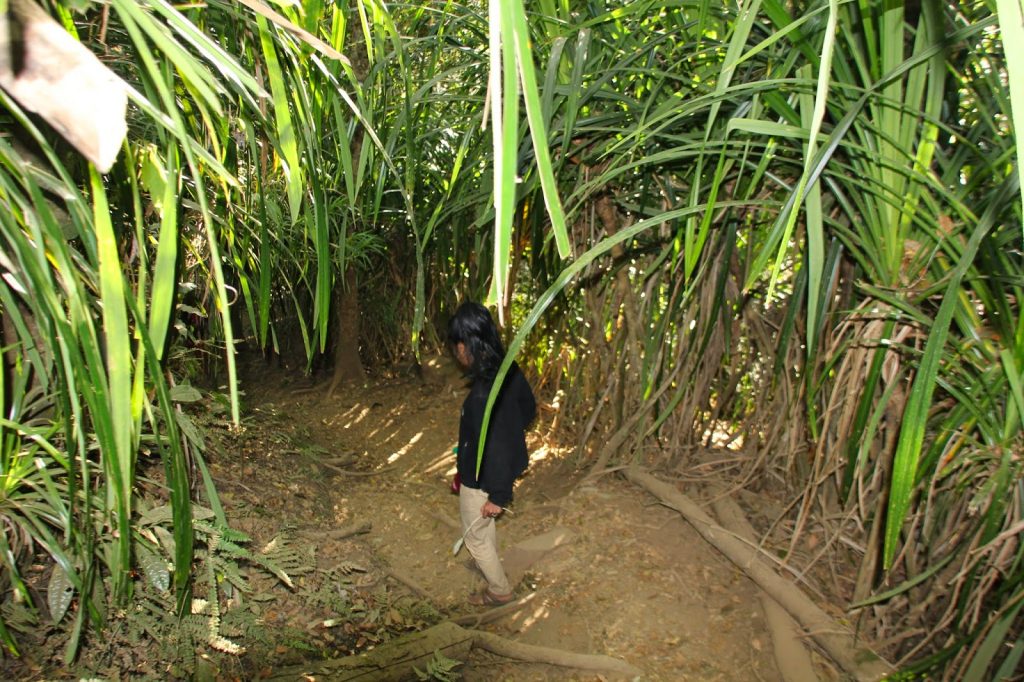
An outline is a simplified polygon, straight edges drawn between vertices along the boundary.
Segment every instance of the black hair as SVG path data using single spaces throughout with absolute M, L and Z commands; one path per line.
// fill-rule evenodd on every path
M 448 342 L 452 349 L 459 343 L 463 343 L 472 360 L 469 370 L 470 376 L 475 379 L 493 380 L 505 356 L 505 351 L 497 328 L 489 311 L 479 303 L 467 301 L 460 305 L 448 324 Z

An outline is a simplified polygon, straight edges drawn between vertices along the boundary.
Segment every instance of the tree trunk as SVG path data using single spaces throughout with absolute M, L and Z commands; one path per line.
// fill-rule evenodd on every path
M 365 379 L 365 373 L 359 353 L 360 304 L 358 294 L 355 268 L 350 264 L 345 273 L 344 282 L 336 298 L 337 320 L 337 335 L 335 343 L 333 377 L 327 396 L 332 395 L 341 382 L 352 381 L 360 382 Z
M 333 377 L 326 396 L 331 397 L 342 382 L 351 381 L 362 382 L 365 378 L 365 372 L 359 355 L 360 303 L 358 293 L 356 269 L 351 262 L 342 263 L 345 269 L 340 288 L 336 285 L 334 305 L 337 315 L 337 337 L 335 341 Z M 351 67 L 355 78 L 364 82 L 369 69 L 360 23 L 349 18 L 346 51 L 350 58 Z M 360 157 L 364 134 L 364 128 L 360 124 L 354 132 L 351 147 L 352 158 L 357 161 Z

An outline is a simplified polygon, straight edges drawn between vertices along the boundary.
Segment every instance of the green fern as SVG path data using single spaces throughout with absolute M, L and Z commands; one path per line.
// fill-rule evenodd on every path
M 204 536 L 207 547 L 205 559 L 206 573 L 209 590 L 209 600 L 193 600 L 193 613 L 209 612 L 207 632 L 207 644 L 218 651 L 239 655 L 244 653 L 245 649 L 222 636 L 220 632 L 220 594 L 218 576 L 225 576 L 228 583 L 234 585 L 244 591 L 245 582 L 238 571 L 235 562 L 223 560 L 217 552 L 226 550 L 237 556 L 246 552 L 233 542 L 240 534 L 229 529 L 201 522 L 194 522 L 195 530 Z M 232 536 L 230 540 L 225 537 Z
M 164 662 L 169 677 L 190 679 L 196 670 L 196 657 L 207 635 L 208 617 L 188 614 L 181 618 L 176 617 L 173 595 L 168 591 L 163 591 L 148 581 L 140 581 L 137 585 L 132 605 L 111 615 L 95 649 L 90 650 L 82 662 L 83 669 L 101 679 L 108 679 L 110 670 L 117 669 L 124 673 L 124 651 L 137 651 L 140 647 L 153 648 L 151 659 Z
M 451 682 L 461 679 L 461 674 L 454 669 L 463 664 L 459 661 L 448 658 L 442 654 L 439 650 L 435 650 L 433 658 L 427 663 L 425 672 L 414 667 L 414 670 L 419 680 L 424 681 L 433 680 L 439 682 Z
M 255 552 L 241 545 L 252 540 L 246 535 L 236 530 L 203 521 L 195 521 L 194 526 L 198 535 L 206 541 L 209 549 L 211 539 L 216 544 L 216 551 L 210 551 L 209 555 L 225 567 L 234 560 L 241 560 L 257 566 L 278 578 L 282 583 L 294 589 L 290 575 L 307 573 L 313 570 L 310 559 L 300 555 L 298 551 L 292 548 L 284 536 L 279 536 L 265 546 L 261 552 Z M 229 573 L 234 585 L 244 591 L 248 591 L 244 581 L 235 569 Z
M 309 581 L 301 588 L 300 593 L 304 601 L 315 607 L 326 609 L 342 617 L 347 618 L 351 617 L 354 585 L 348 575 L 336 569 L 325 571 L 319 571 L 316 580 Z
M 196 557 L 205 565 L 207 583 L 209 588 L 207 601 L 203 613 L 208 614 L 207 643 L 216 650 L 231 654 L 244 654 L 244 648 L 225 637 L 221 629 L 220 593 L 230 596 L 232 588 L 245 593 L 252 592 L 249 583 L 241 573 L 240 562 L 251 564 L 274 576 L 290 588 L 295 589 L 290 574 L 308 573 L 313 570 L 312 559 L 303 556 L 289 544 L 286 538 L 279 536 L 269 543 L 259 552 L 254 552 L 243 545 L 252 539 L 242 532 L 215 523 L 197 519 L 192 523 L 198 539 L 206 545 L 206 549 L 196 551 Z
M 39 627 L 39 618 L 37 613 L 32 609 L 31 604 L 8 598 L 0 609 L 0 622 L 4 623 L 6 627 L 17 632 L 26 633 L 34 631 Z
M 294 586 L 288 576 L 305 575 L 311 573 L 315 567 L 314 547 L 308 545 L 297 549 L 292 543 L 290 537 L 282 533 L 276 536 L 260 550 L 258 555 L 263 567 L 267 569 L 287 585 L 294 589 Z
M 198 657 L 210 649 L 234 656 L 243 654 L 246 649 L 238 642 L 252 639 L 269 641 L 251 610 L 238 608 L 224 609 L 226 603 L 241 603 L 236 598 L 242 593 L 251 594 L 249 568 L 264 573 L 293 588 L 292 576 L 313 572 L 315 565 L 314 550 L 295 548 L 284 535 L 280 535 L 257 551 L 250 547 L 251 538 L 247 534 L 215 522 L 212 513 L 198 506 L 194 507 L 193 525 L 196 547 L 194 558 L 195 593 L 190 613 L 178 614 L 170 584 L 170 557 L 174 556 L 174 539 L 166 527 L 174 521 L 165 506 L 152 508 L 140 501 L 139 507 L 141 519 L 133 543 L 133 554 L 142 579 L 136 582 L 134 601 L 131 605 L 112 614 L 104 631 L 103 644 L 82 661 L 83 668 L 102 677 L 107 671 L 132 663 L 118 659 L 124 650 L 136 650 L 141 646 L 154 646 L 157 660 L 165 662 L 167 675 L 176 678 L 192 678 L 200 667 Z M 0 614 L 15 629 L 27 620 L 26 611 L 8 600 Z M 60 580 L 51 579 L 51 592 L 59 594 Z M 9 640 L 0 633 L 0 644 Z
M 395 608 L 401 613 L 407 626 L 416 630 L 421 630 L 426 628 L 441 621 L 445 617 L 441 613 L 434 605 L 427 601 L 418 599 L 404 600 L 397 604 Z

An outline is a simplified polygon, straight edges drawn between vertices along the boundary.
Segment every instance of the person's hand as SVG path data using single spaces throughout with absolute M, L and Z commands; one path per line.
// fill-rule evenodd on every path
M 488 500 L 481 508 L 481 515 L 485 517 L 494 518 L 498 516 L 503 512 L 502 507 L 494 504 Z

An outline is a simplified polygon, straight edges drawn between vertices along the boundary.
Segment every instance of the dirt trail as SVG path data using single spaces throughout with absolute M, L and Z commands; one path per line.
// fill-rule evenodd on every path
M 618 657 L 643 669 L 650 680 L 780 680 L 756 587 L 741 572 L 712 549 L 676 514 L 615 475 L 579 487 L 563 473 L 563 451 L 545 435 L 547 410 L 542 406 L 540 418 L 529 438 L 533 461 L 529 472 L 517 487 L 513 514 L 500 520 L 498 531 L 506 561 L 535 560 L 515 589 L 518 596 L 534 594 L 526 608 L 481 628 L 521 642 Z M 254 420 L 270 425 L 276 444 L 239 462 L 213 462 L 229 511 L 249 531 L 272 519 L 292 518 L 299 531 L 316 544 L 319 565 L 377 565 L 398 590 L 418 591 L 443 614 L 453 617 L 486 611 L 466 605 L 465 596 L 482 584 L 465 550 L 453 558 L 451 548 L 459 536 L 456 499 L 447 488 L 453 469 L 458 416 L 465 389 L 442 364 L 422 378 L 408 376 L 380 380 L 324 398 L 324 386 L 266 381 L 246 387 Z M 474 653 L 461 670 L 465 680 L 597 680 L 601 676 L 536 664 L 522 665 L 485 653 Z M 512 552 L 513 545 L 556 530 L 569 541 L 544 555 Z M 340 540 L 330 538 L 331 531 L 361 523 L 372 524 L 368 533 Z M 254 508 L 257 477 L 278 487 L 280 496 L 264 493 Z

